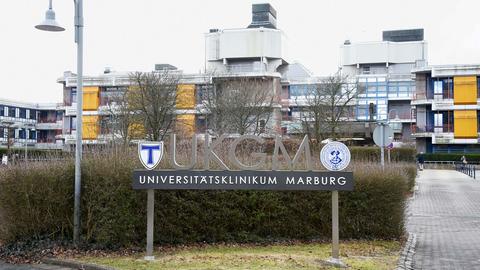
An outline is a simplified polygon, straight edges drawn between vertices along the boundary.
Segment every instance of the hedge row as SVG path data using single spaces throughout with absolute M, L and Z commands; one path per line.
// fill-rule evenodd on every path
M 379 162 L 381 154 L 379 147 L 349 147 L 353 160 L 360 161 Z M 416 154 L 416 149 L 412 148 L 395 148 L 390 150 L 390 157 L 392 162 L 414 162 Z M 387 150 L 385 150 L 385 159 L 387 159 Z
M 156 191 L 155 214 L 155 240 L 158 244 L 165 243 L 169 244 L 225 241 L 230 242 L 267 241 L 285 239 L 328 239 L 331 234 L 331 192 L 219 191 Z M 72 233 L 74 170 L 72 159 L 54 163 L 33 163 L 0 169 L 0 241 L 13 242 L 23 239 L 40 238 L 46 235 L 52 239 L 69 239 Z M 85 156 L 83 164 L 82 217 L 82 231 L 86 242 L 107 247 L 139 245 L 144 242 L 146 227 L 146 192 L 131 190 L 131 169 L 140 167 L 135 158 L 125 153 L 105 153 L 92 156 Z M 408 190 L 415 177 L 415 166 L 410 164 L 390 166 L 384 173 L 377 164 L 367 163 L 363 164 L 355 163 L 354 168 L 355 188 L 354 192 L 340 192 L 340 211 L 341 237 L 347 239 L 399 239 L 404 233 L 404 209 Z
M 480 154 L 475 154 L 449 153 L 426 153 L 421 155 L 425 156 L 424 157 L 424 161 L 456 161 L 460 162 L 462 156 L 465 156 L 468 162 L 480 162 Z
M 60 150 L 52 150 L 34 149 L 30 149 L 30 147 L 27 151 L 28 158 L 53 158 L 51 157 L 59 158 L 73 154 L 71 153 Z M 25 149 L 23 148 L 10 148 L 10 155 L 17 154 L 20 159 L 23 159 L 25 155 Z M 6 156 L 9 152 L 8 148 L 0 148 L 0 157 L 1 157 L 5 154 Z
M 380 160 L 380 148 L 372 146 L 367 147 L 355 146 L 349 146 L 350 151 L 352 155 L 352 160 L 356 161 L 360 161 L 377 162 Z M 403 148 L 393 148 L 390 152 L 391 161 L 398 162 L 415 162 L 416 150 L 415 148 L 401 147 Z M 300 144 L 301 140 L 292 139 L 284 140 L 283 143 L 287 151 L 291 152 L 295 152 Z M 275 143 L 274 140 L 267 140 L 264 147 L 264 151 L 268 153 L 273 153 Z M 320 150 L 312 146 L 312 151 L 317 155 Z M 385 151 L 385 158 L 387 158 L 387 151 Z

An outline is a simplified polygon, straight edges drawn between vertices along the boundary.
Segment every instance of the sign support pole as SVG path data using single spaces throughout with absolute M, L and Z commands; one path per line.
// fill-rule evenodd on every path
M 384 136 L 385 132 L 385 125 L 382 123 L 380 127 L 381 127 L 380 131 L 381 141 L 381 147 L 380 145 L 381 151 L 381 162 L 382 170 L 384 170 L 385 166 L 385 156 L 384 154 L 385 140 Z
M 332 191 L 332 257 L 334 260 L 339 261 L 339 219 L 338 198 L 338 191 Z
M 338 199 L 339 197 L 338 190 L 334 190 L 333 192 L 332 190 L 332 256 L 327 262 L 334 267 L 343 268 L 347 266 L 340 260 L 339 249 L 339 212 Z
M 154 227 L 154 189 L 149 189 L 147 192 L 147 250 L 146 255 L 144 259 L 150 261 L 154 260 L 155 258 L 153 255 L 153 249 Z

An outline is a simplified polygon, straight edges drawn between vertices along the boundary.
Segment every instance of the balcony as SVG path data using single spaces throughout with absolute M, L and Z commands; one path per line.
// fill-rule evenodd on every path
M 401 111 L 397 113 L 395 113 L 395 108 L 394 110 L 390 111 L 389 118 L 389 122 L 398 123 L 412 123 L 416 122 L 416 120 L 414 116 L 411 112 L 407 111 Z
M 37 123 L 36 128 L 40 130 L 57 130 L 62 129 L 63 123 L 63 121 L 54 121 L 52 122 L 41 122 Z
M 68 116 L 75 116 L 76 114 L 76 103 L 72 103 L 72 105 L 70 106 L 65 106 L 65 115 Z
M 413 124 L 412 127 L 412 135 L 415 137 L 431 137 L 433 132 L 434 132 L 434 127 L 432 126 L 420 126 Z
M 63 142 L 41 142 L 43 143 L 39 143 L 35 144 L 35 148 L 40 149 L 63 149 L 64 147 L 64 146 Z

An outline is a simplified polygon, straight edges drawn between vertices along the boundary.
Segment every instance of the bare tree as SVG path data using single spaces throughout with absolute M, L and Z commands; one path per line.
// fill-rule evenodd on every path
M 131 87 L 128 91 L 127 97 L 128 111 L 130 112 L 129 117 L 132 117 L 129 128 L 131 128 L 131 123 L 143 124 L 147 138 L 151 140 L 158 141 L 163 140 L 165 136 L 175 120 L 175 113 L 177 93 L 177 87 L 179 80 L 179 74 L 166 70 L 161 72 L 152 72 L 148 73 L 138 72 L 130 74 Z
M 132 138 L 139 138 L 136 130 L 139 125 L 143 126 L 143 122 L 138 123 L 138 118 L 135 122 L 135 112 L 131 110 L 131 108 L 128 102 L 128 96 L 129 94 L 128 89 L 120 89 L 114 92 L 111 92 L 106 103 L 106 110 L 108 117 L 103 118 L 102 124 L 102 128 L 106 129 L 106 133 L 111 134 L 113 143 L 119 139 L 120 139 L 124 147 L 128 146 Z
M 228 133 L 236 133 L 242 135 L 249 133 L 252 134 L 258 134 L 265 133 L 268 123 L 273 111 L 272 106 L 274 99 L 274 93 L 271 79 L 259 77 L 214 76 L 213 81 L 213 86 L 210 90 L 203 93 L 202 102 L 204 106 L 207 110 L 209 126 L 217 135 Z
M 340 128 L 348 121 L 351 114 L 352 103 L 358 94 L 358 92 L 354 84 L 348 84 L 348 77 L 337 74 L 324 78 L 317 84 L 312 87 L 308 88 L 304 103 L 298 105 L 301 109 L 301 119 L 304 132 L 308 134 L 310 138 L 320 141 L 326 138 L 337 138 L 340 132 Z

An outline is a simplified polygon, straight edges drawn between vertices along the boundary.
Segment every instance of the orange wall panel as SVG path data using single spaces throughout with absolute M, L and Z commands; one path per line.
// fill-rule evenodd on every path
M 179 109 L 194 109 L 195 107 L 195 85 L 193 84 L 181 84 L 177 86 L 177 94 L 176 107 Z
M 458 76 L 454 78 L 454 104 L 462 105 L 463 104 L 477 104 L 477 80 L 476 76 Z
M 477 115 L 477 110 L 454 110 L 454 138 L 478 138 Z

